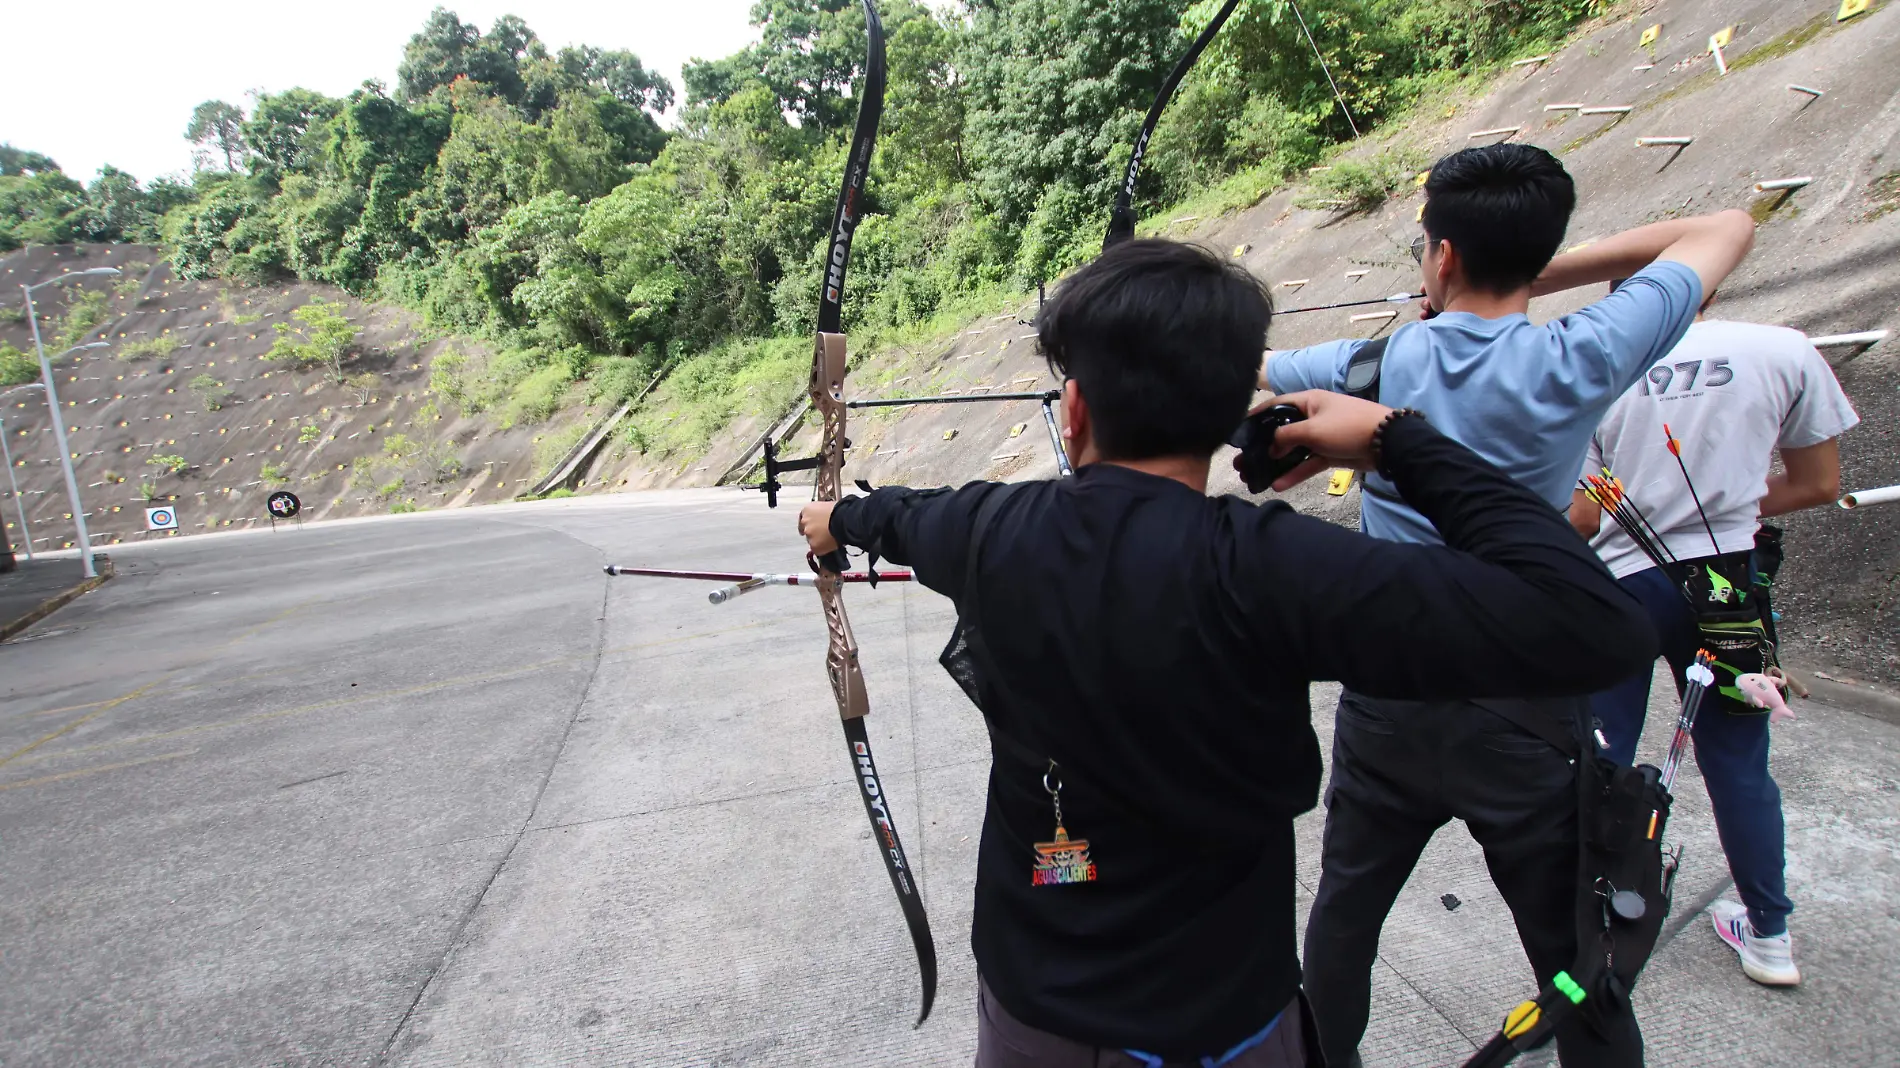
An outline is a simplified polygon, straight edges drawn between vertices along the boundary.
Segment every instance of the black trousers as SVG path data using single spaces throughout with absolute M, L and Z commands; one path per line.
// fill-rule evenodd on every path
M 1338 705 L 1323 843 L 1322 870 L 1304 944 L 1304 982 L 1327 1058 L 1332 1065 L 1351 1065 L 1368 1022 L 1371 974 L 1383 922 L 1431 836 L 1452 818 L 1462 819 L 1482 849 L 1493 881 L 1509 908 L 1540 987 L 1576 958 L 1577 788 L 1572 760 L 1549 743 L 1479 705 L 1466 702 L 1406 702 L 1370 698 L 1346 692 Z M 1573 1016 L 1555 1032 L 1564 1068 L 1631 1068 L 1642 1064 L 1642 1040 L 1632 1012 L 1614 1015 L 1606 1037 Z M 1582 698 L 1543 703 L 1548 713 L 1570 723 Z M 1494 1006 L 1499 1020 L 1511 1005 Z

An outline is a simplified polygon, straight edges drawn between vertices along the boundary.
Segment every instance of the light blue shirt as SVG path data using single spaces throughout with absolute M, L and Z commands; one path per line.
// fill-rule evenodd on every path
M 1560 509 L 1569 503 L 1591 435 L 1612 403 L 1676 345 L 1693 321 L 1703 297 L 1699 276 L 1681 263 L 1665 261 L 1649 264 L 1606 298 L 1552 322 L 1534 326 L 1523 313 L 1492 320 L 1454 311 L 1403 326 L 1392 335 L 1382 364 L 1378 400 L 1386 406 L 1418 408 L 1442 432 L 1479 453 Z M 1268 384 L 1276 394 L 1318 388 L 1342 393 L 1349 358 L 1366 340 L 1347 339 L 1274 354 L 1267 363 Z M 1362 529 L 1385 540 L 1429 544 L 1443 543 L 1429 521 L 1399 500 L 1393 485 L 1371 473 L 1362 500 Z

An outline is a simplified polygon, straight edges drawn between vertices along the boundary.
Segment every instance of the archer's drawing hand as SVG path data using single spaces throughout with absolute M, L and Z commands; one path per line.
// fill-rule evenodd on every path
M 1289 404 L 1300 409 L 1307 418 L 1283 426 L 1275 433 L 1273 454 L 1280 455 L 1299 445 L 1312 451 L 1313 457 L 1274 482 L 1274 491 L 1283 491 L 1329 468 L 1346 467 L 1368 471 L 1374 464 L 1372 448 L 1374 434 L 1392 409 L 1380 404 L 1325 390 L 1309 390 L 1271 398 L 1262 405 Z
M 811 502 L 800 510 L 798 521 L 798 532 L 806 538 L 811 553 L 821 557 L 837 550 L 840 544 L 829 532 L 829 523 L 835 502 Z

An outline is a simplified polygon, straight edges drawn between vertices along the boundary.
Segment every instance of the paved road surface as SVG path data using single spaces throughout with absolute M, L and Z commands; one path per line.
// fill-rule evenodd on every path
M 946 602 L 918 587 L 853 588 L 849 597 L 873 700 L 872 737 L 929 905 L 944 972 L 936 1016 L 916 1032 L 916 966 L 856 799 L 823 670 L 824 633 L 808 589 L 768 589 L 713 608 L 701 583 L 603 577 L 603 562 L 790 571 L 801 565 L 787 509 L 768 514 L 754 495 L 694 491 L 558 501 L 118 547 L 120 577 L 0 649 L 0 1065 L 969 1064 L 974 1038 L 968 910 L 986 762 L 981 724 L 934 662 L 951 618 Z M 1777 771 L 1788 798 L 1795 933 L 1808 984 L 1794 993 L 1753 988 L 1697 915 L 1656 959 L 1640 993 L 1653 1066 L 1887 1063 L 1900 1030 L 1900 1000 L 1886 973 L 1900 952 L 1893 902 L 1900 887 L 1900 728 L 1812 701 L 1777 737 Z M 1376 1066 L 1456 1064 L 1530 985 L 1507 919 L 1467 837 L 1452 827 L 1435 842 L 1388 928 L 1366 1061 Z M 1724 876 L 1693 767 L 1675 823 L 1691 858 L 1677 900 L 1685 910 Z M 1317 874 L 1318 813 L 1302 820 L 1305 887 Z M 1662 751 L 1667 715 L 1653 715 L 1649 754 Z M 1316 687 L 1323 738 L 1332 695 Z

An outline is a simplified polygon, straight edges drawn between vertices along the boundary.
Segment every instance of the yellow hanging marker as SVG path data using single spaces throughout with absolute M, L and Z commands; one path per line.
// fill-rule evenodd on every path
M 1351 468 L 1342 468 L 1332 471 L 1327 490 L 1328 494 L 1334 496 L 1343 496 L 1350 490 L 1354 473 Z
M 1428 169 L 1418 173 L 1415 178 L 1415 185 L 1421 187 L 1426 183 L 1432 172 Z
M 1658 40 L 1662 28 L 1660 23 L 1651 26 L 1644 30 L 1639 40 L 1639 47 L 1648 47 Z
M 1837 21 L 1842 21 L 1866 11 L 1870 8 L 1870 0 L 1843 0 L 1837 14 Z
M 1724 48 L 1728 46 L 1732 37 L 1733 25 L 1723 28 L 1709 38 L 1708 46 L 1711 51 L 1718 48 Z

